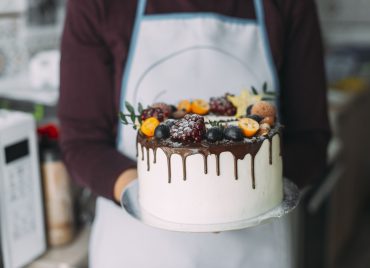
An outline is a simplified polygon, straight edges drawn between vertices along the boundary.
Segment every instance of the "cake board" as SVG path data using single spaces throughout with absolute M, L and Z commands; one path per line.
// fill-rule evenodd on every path
M 284 179 L 284 194 L 283 201 L 276 207 L 266 212 L 255 217 L 233 222 L 226 222 L 214 224 L 186 224 L 171 222 L 159 218 L 147 212 L 140 207 L 138 200 L 138 184 L 137 179 L 126 188 L 121 197 L 121 206 L 130 216 L 144 224 L 154 227 L 171 231 L 186 232 L 217 232 L 235 230 L 254 227 L 271 221 L 274 219 L 283 217 L 293 211 L 299 203 L 300 197 L 300 193 L 298 187 L 292 182 L 287 179 Z

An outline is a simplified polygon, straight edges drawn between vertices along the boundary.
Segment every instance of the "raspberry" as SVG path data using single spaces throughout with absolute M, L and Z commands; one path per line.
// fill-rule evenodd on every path
M 164 121 L 165 118 L 164 113 L 161 108 L 149 107 L 148 108 L 143 110 L 141 114 L 141 118 L 143 122 L 144 121 L 149 118 L 152 117 L 153 117 L 157 118 L 160 122 Z
M 224 95 L 226 96 L 218 97 L 212 97 L 210 100 L 210 111 L 215 114 L 218 115 L 222 115 L 231 116 L 235 115 L 237 110 L 236 109 L 233 105 L 227 98 L 227 97 L 229 94 Z
M 206 132 L 206 129 L 203 117 L 199 115 L 193 114 L 187 114 L 181 119 L 176 121 L 174 125 L 170 128 L 170 135 L 173 140 L 184 142 L 200 142 Z

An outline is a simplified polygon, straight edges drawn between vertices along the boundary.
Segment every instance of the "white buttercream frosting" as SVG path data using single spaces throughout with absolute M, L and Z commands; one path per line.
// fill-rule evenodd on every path
M 152 149 L 148 149 L 149 153 L 150 168 L 148 171 L 147 160 L 147 148 L 138 143 L 139 202 L 143 210 L 161 219 L 177 223 L 196 224 L 210 224 L 236 221 L 254 217 L 273 208 L 282 202 L 283 196 L 282 163 L 282 158 L 280 152 L 280 138 L 278 134 L 272 138 L 272 164 L 269 163 L 269 139 L 264 140 L 255 157 L 254 166 L 256 188 L 252 188 L 252 170 L 251 155 L 247 154 L 242 160 L 238 160 L 237 170 L 238 174 L 238 181 L 234 175 L 234 156 L 229 152 L 223 152 L 220 156 L 220 175 L 216 175 L 216 155 L 207 156 L 208 171 L 205 175 L 203 155 L 199 154 L 190 155 L 186 159 L 186 181 L 183 177 L 183 164 L 181 156 L 177 154 L 173 154 L 170 159 L 171 163 L 171 183 L 168 179 L 168 166 L 167 157 L 160 147 L 156 150 L 156 163 L 153 163 L 154 153 Z

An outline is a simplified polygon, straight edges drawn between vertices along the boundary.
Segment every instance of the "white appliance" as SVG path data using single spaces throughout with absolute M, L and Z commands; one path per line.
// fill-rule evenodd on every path
M 44 219 L 43 212 L 41 183 L 39 169 L 36 136 L 35 121 L 31 115 L 23 113 L 0 110 L 0 218 L 2 262 L 5 268 L 12 268 L 23 267 L 46 250 L 46 243 L 44 229 Z
M 23 0 L 0 0 L 0 14 L 3 13 L 3 14 L 18 13 L 23 12 L 26 10 L 27 6 L 27 1 Z

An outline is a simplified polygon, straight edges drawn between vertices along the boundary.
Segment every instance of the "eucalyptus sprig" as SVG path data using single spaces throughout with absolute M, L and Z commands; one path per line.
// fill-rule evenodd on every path
M 140 127 L 142 123 L 141 116 L 143 109 L 143 107 L 141 103 L 138 103 L 138 109 L 137 107 L 138 113 L 139 114 L 136 114 L 135 109 L 128 101 L 125 101 L 125 106 L 128 112 L 128 114 L 125 113 L 121 111 L 119 113 L 119 117 L 121 121 L 122 124 L 127 125 L 132 125 L 135 130 L 139 128 L 137 127 Z
M 211 120 L 208 120 L 208 123 L 213 127 L 221 127 L 222 126 L 222 122 L 220 121 L 213 120 L 215 121 Z
M 262 86 L 262 94 L 259 94 L 258 90 L 253 86 L 251 88 L 253 94 L 256 95 L 261 95 L 261 99 L 263 100 L 272 101 L 276 99 L 276 93 L 273 91 L 268 91 L 268 86 L 267 82 L 264 82 Z
M 209 120 L 205 123 L 211 125 L 211 127 L 215 127 L 226 128 L 224 127 L 228 125 L 228 123 L 229 123 L 237 121 L 237 119 L 232 119 L 228 120 Z

